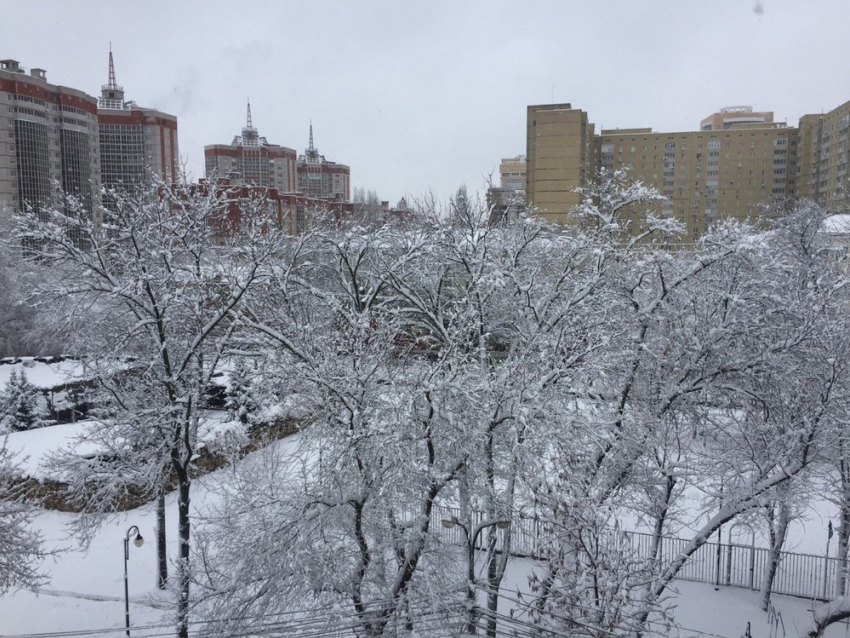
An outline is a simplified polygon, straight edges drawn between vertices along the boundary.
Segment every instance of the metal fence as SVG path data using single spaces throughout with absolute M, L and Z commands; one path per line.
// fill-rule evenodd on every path
M 759 590 L 769 559 L 769 550 L 751 545 L 707 542 L 689 557 L 677 575 L 678 579 Z M 773 584 L 772 592 L 810 599 L 827 600 L 836 597 L 836 577 L 841 562 L 836 558 L 782 551 Z M 541 546 L 541 521 L 524 517 L 512 520 L 510 554 L 517 557 L 544 558 Z M 441 519 L 461 515 L 457 508 L 437 507 L 433 510 L 432 529 L 439 530 L 443 542 L 460 544 L 466 541 L 464 533 L 460 528 L 441 528 Z M 628 540 L 639 558 L 649 559 L 651 555 L 652 534 L 638 532 L 617 532 Z M 666 564 L 680 556 L 690 541 L 685 539 L 665 536 L 661 542 L 661 563 Z M 505 531 L 497 529 L 499 548 L 504 547 Z M 482 515 L 475 513 L 472 522 L 473 528 L 484 520 Z

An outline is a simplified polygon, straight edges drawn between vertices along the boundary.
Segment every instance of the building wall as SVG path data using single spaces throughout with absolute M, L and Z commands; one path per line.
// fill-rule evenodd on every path
M 297 188 L 296 163 L 297 155 L 295 150 L 277 145 L 263 144 L 255 146 L 246 146 L 239 143 L 229 145 L 209 145 L 204 147 L 206 176 L 210 178 L 214 173 L 221 178 L 238 173 L 243 182 L 276 189 L 282 192 L 295 192 Z
M 606 129 L 596 136 L 585 112 L 565 104 L 528 106 L 527 129 L 527 198 L 543 218 L 558 223 L 570 223 L 569 211 L 580 201 L 573 189 L 587 185 L 599 170 L 628 169 L 630 177 L 655 188 L 668 199 L 654 206 L 654 213 L 673 216 L 683 221 L 688 231 L 682 242 L 692 242 L 723 216 L 744 220 L 764 217 L 766 209 L 799 197 L 811 197 L 834 213 L 848 210 L 850 150 L 850 101 L 822 115 L 807 115 L 801 118 L 799 129 L 772 122 L 773 112 L 730 111 L 717 113 L 702 120 L 706 130 L 657 134 L 650 129 Z M 635 221 L 648 211 L 630 211 Z M 757 121 L 739 121 L 751 116 Z
M 345 202 L 350 202 L 350 167 L 326 161 L 323 157 L 320 162 L 306 161 L 302 155 L 297 164 L 298 184 L 298 191 L 311 198 Z
M 557 223 L 568 223 L 569 213 L 580 200 L 574 189 L 584 185 L 593 168 L 591 164 L 592 151 L 591 144 L 594 128 L 588 121 L 587 113 L 578 109 L 573 109 L 570 104 L 530 105 L 527 110 L 527 197 L 536 207 L 539 214 L 549 221 Z
M 742 220 L 758 218 L 764 214 L 764 205 L 796 195 L 796 161 L 798 138 L 796 128 L 767 128 L 665 133 L 619 134 L 607 132 L 593 140 L 598 149 L 599 167 L 608 171 L 627 169 L 631 177 L 657 189 L 667 199 L 654 206 L 653 213 L 676 217 L 686 224 L 687 234 L 681 241 L 692 242 L 723 216 Z M 629 211 L 635 222 L 648 211 Z
M 700 123 L 700 130 L 726 130 L 735 126 L 748 125 L 759 123 L 773 123 L 775 114 L 771 111 L 753 111 L 751 106 L 739 106 L 737 107 L 728 107 L 705 118 Z
M 98 115 L 102 176 L 103 185 L 108 188 L 134 188 L 149 182 L 151 173 L 168 182 L 176 181 L 180 175 L 177 123 L 177 117 L 155 110 L 142 108 L 109 109 L 99 108 Z
M 807 115 L 800 119 L 800 153 L 801 159 L 798 166 L 799 195 L 815 200 L 832 212 L 846 212 L 850 206 L 850 179 L 848 179 L 848 165 L 850 165 L 850 101 L 822 115 Z
M 81 91 L 48 83 L 44 71 L 34 68 L 27 76 L 15 61 L 8 60 L 0 62 L 0 234 L 9 233 L 12 215 L 26 206 L 64 206 L 60 193 L 52 184 L 58 183 L 66 194 L 78 197 L 88 214 L 96 214 L 95 202 L 100 186 L 100 161 L 96 114 L 97 102 L 95 98 Z
M 526 155 L 519 155 L 511 158 L 502 158 L 500 165 L 500 188 L 505 191 L 517 192 L 521 194 L 525 193 L 527 173 L 526 166 Z

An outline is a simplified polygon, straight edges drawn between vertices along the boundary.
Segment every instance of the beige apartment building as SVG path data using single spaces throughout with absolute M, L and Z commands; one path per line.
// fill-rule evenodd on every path
M 586 184 L 597 171 L 592 160 L 593 152 L 594 125 L 589 122 L 587 113 L 565 104 L 534 105 L 527 107 L 527 198 L 547 221 L 558 223 L 568 223 L 570 210 L 579 203 L 580 197 L 574 190 Z
M 595 135 L 586 113 L 567 104 L 529 106 L 527 146 L 528 165 L 527 188 L 529 202 L 549 221 L 564 223 L 570 221 L 570 211 L 580 200 L 574 189 L 588 184 L 599 171 L 628 170 L 631 177 L 657 189 L 666 198 L 650 209 L 629 211 L 635 226 L 649 212 L 678 218 L 686 225 L 687 233 L 679 241 L 690 244 L 718 219 L 730 217 L 742 220 L 764 218 L 770 207 L 801 196 L 816 198 L 835 212 L 847 204 L 848 125 L 850 102 L 822 116 L 803 116 L 799 129 L 773 121 L 773 112 L 754 112 L 748 107 L 729 107 L 702 119 L 700 131 L 660 133 L 649 128 L 627 129 L 606 129 Z
M 626 169 L 632 178 L 655 188 L 666 197 L 656 205 L 654 213 L 676 218 L 685 223 L 687 231 L 681 242 L 690 243 L 703 234 L 708 227 L 722 217 L 733 217 L 741 220 L 754 219 L 765 215 L 765 205 L 795 195 L 795 176 L 793 170 L 789 173 L 789 161 L 794 168 L 798 142 L 796 129 L 769 125 L 759 128 L 735 127 L 730 129 L 679 133 L 656 133 L 649 131 L 604 131 L 594 141 L 599 150 L 599 166 L 607 171 Z M 631 210 L 633 226 L 637 230 L 639 217 L 647 211 Z
M 774 114 L 770 111 L 754 112 L 752 106 L 732 106 L 722 108 L 721 110 L 703 119 L 700 123 L 700 131 L 713 130 L 724 130 L 734 126 L 758 124 L 773 123 Z
M 502 158 L 500 165 L 500 187 L 503 191 L 516 193 L 520 195 L 525 195 L 526 179 L 526 159 L 525 155 L 519 155 L 509 158 Z
M 850 180 L 848 180 L 848 164 L 850 164 L 850 100 L 830 112 L 819 115 L 806 115 L 801 118 L 799 128 L 798 190 L 799 196 L 812 199 L 832 211 L 847 211 L 850 206 Z

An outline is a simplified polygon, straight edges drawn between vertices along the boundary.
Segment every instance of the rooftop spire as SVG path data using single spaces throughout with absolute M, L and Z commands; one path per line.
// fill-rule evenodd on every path
M 101 86 L 101 97 L 98 102 L 99 108 L 122 110 L 127 106 L 124 101 L 124 92 L 123 87 L 117 85 L 114 64 L 114 60 L 110 41 L 109 48 L 109 64 L 108 83 Z
M 309 145 L 308 150 L 309 152 L 313 152 L 315 151 L 313 138 L 313 131 L 312 122 L 310 122 L 309 133 Z
M 252 119 L 250 101 L 250 97 L 248 97 L 247 104 L 247 122 L 246 127 L 250 129 L 251 127 L 252 129 Z
M 110 41 L 109 48 L 109 63 L 108 88 L 114 90 L 118 89 L 115 75 L 113 55 Z

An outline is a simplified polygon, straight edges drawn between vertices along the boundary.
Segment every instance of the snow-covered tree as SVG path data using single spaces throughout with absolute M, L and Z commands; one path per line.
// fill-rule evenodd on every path
M 385 220 L 385 212 L 381 200 L 376 191 L 366 189 L 359 187 L 355 187 L 352 194 L 352 200 L 354 216 L 354 222 L 368 228 L 376 228 L 382 225 Z
M 31 521 L 36 512 L 34 505 L 26 499 L 14 457 L 7 448 L 5 438 L 0 443 L 0 594 L 19 588 L 33 589 L 46 582 L 46 577 L 41 570 L 41 561 L 47 556 L 40 534 L 32 528 Z
M 229 373 L 229 382 L 225 394 L 225 408 L 227 409 L 229 418 L 237 420 L 244 425 L 249 425 L 253 421 L 252 417 L 259 407 L 255 395 L 253 379 L 257 376 L 256 369 L 240 358 Z
M 303 253 L 278 264 L 277 290 L 266 289 L 253 308 L 257 320 L 243 324 L 265 336 L 257 346 L 269 352 L 263 367 L 267 375 L 276 369 L 282 393 L 299 397 L 313 415 L 300 434 L 298 471 L 281 472 L 281 462 L 266 461 L 260 469 L 246 464 L 235 470 L 237 487 L 224 493 L 224 505 L 208 531 L 214 553 L 205 557 L 204 592 L 219 617 L 255 618 L 308 600 L 349 604 L 366 634 L 379 635 L 393 628 L 416 622 L 421 596 L 432 598 L 447 570 L 441 568 L 431 521 L 436 502 L 464 463 L 463 421 L 454 416 L 453 406 L 458 400 L 453 371 L 436 351 L 434 359 L 410 352 L 399 337 L 410 323 L 386 282 L 423 251 L 427 233 L 404 235 L 386 227 L 376 232 L 354 229 L 339 233 L 333 228 L 317 231 L 303 246 Z M 239 543 L 254 537 L 256 552 L 246 557 Z M 256 536 L 258 529 L 281 529 L 281 533 Z M 236 555 L 244 555 L 234 570 Z
M 575 606 L 579 619 L 598 632 L 643 632 L 648 616 L 686 560 L 722 525 L 775 497 L 782 486 L 798 477 L 816 459 L 819 439 L 834 429 L 847 398 L 846 283 L 846 275 L 827 260 L 811 237 L 796 222 L 810 213 L 803 209 L 769 233 L 732 225 L 716 229 L 695 250 L 674 254 L 640 247 L 630 255 L 616 250 L 611 255 L 623 267 L 610 270 L 607 285 L 619 289 L 623 303 L 608 306 L 606 317 L 620 337 L 596 358 L 597 371 L 583 408 L 573 415 L 564 436 L 553 438 L 556 453 L 537 475 L 547 477 L 537 489 L 549 537 L 548 572 L 535 584 L 538 597 L 533 612 L 546 623 L 547 610 L 556 623 L 565 606 Z M 623 579 L 600 568 L 586 569 L 583 579 L 565 578 L 578 565 L 618 565 L 618 561 L 587 553 L 605 550 L 621 557 L 622 548 L 605 532 L 620 508 L 639 508 L 654 530 L 653 556 L 659 557 L 660 535 L 667 528 L 666 513 L 675 507 L 677 481 L 700 485 L 705 494 L 704 506 L 691 517 L 696 533 L 679 556 L 622 572 L 634 576 Z M 629 599 L 629 605 L 613 616 L 607 599 L 593 582 L 619 582 L 618 600 Z M 595 537 L 608 539 L 608 547 L 583 539 L 586 530 L 597 530 Z M 605 207 L 599 204 L 600 220 L 610 226 Z M 689 453 L 680 453 L 682 436 Z
M 36 279 L 33 273 L 22 260 L 18 259 L 19 251 L 0 238 L 0 357 L 44 356 L 63 353 L 63 338 L 51 324 L 51 314 L 39 306 L 39 300 L 31 295 Z
M 25 370 L 13 370 L 0 397 L 0 435 L 4 432 L 26 430 L 41 427 L 44 423 L 39 406 L 40 392 L 27 380 Z
M 202 400 L 221 358 L 241 326 L 241 310 L 248 291 L 262 280 L 264 264 L 284 246 L 275 212 L 268 209 L 261 195 L 237 200 L 221 189 L 161 184 L 132 193 L 110 192 L 100 225 L 72 204 L 67 211 L 43 211 L 23 216 L 19 236 L 42 271 L 41 293 L 63 303 L 64 317 L 69 320 L 84 313 L 89 327 L 74 345 L 86 354 L 94 375 L 111 400 L 111 418 L 92 425 L 84 438 L 97 444 L 104 453 L 93 460 L 68 456 L 57 464 L 70 488 L 71 497 L 91 515 L 79 518 L 82 525 L 118 508 L 127 496 L 156 498 L 158 505 L 157 537 L 160 583 L 164 587 L 167 574 L 164 493 L 174 484 L 178 503 L 178 538 L 176 591 L 178 637 L 187 637 L 189 615 L 192 462 L 198 450 Z M 240 207 L 240 224 L 231 225 L 229 213 L 236 204 Z
M 489 635 L 497 633 L 497 604 L 513 530 L 481 529 L 485 569 L 468 583 L 455 567 L 460 548 L 440 544 L 432 520 L 438 505 L 460 506 L 459 522 L 472 531 L 476 521 L 516 521 L 521 512 L 535 511 L 542 531 L 537 541 L 545 556 L 527 610 L 540 626 L 602 636 L 643 632 L 683 564 L 722 526 L 774 502 L 783 503 L 840 426 L 848 397 L 847 280 L 809 228 L 813 211 L 801 208 L 768 231 L 732 223 L 715 228 L 694 248 L 676 253 L 663 249 L 680 227 L 677 221 L 636 212 L 658 194 L 616 173 L 586 194 L 574 228 L 556 229 L 531 218 L 490 226 L 487 212 L 459 192 L 448 216 L 425 210 L 411 228 L 319 227 L 281 260 L 242 318 L 241 353 L 263 358 L 263 377 L 312 415 L 288 453 L 270 451 L 238 465 L 203 535 L 199 584 L 212 614 L 256 627 L 264 616 L 308 603 L 337 605 L 355 615 L 361 634 L 376 635 L 423 626 L 423 605 L 461 603 L 473 621 L 484 616 Z M 640 553 L 616 522 L 623 516 L 638 519 L 652 531 L 649 555 Z M 697 532 L 675 557 L 662 551 L 662 537 L 686 525 Z M 686 489 L 702 491 L 702 503 L 690 517 L 680 502 Z M 467 585 L 485 592 L 486 606 L 468 598 Z
M 619 269 L 617 260 L 597 250 L 604 235 L 608 251 L 616 242 L 604 223 L 577 237 L 561 235 L 541 222 L 524 219 L 492 229 L 487 211 L 462 197 L 448 218 L 425 211 L 422 224 L 408 231 L 386 228 L 376 235 L 354 229 L 317 235 L 301 260 L 282 269 L 278 294 L 263 293 L 268 304 L 255 325 L 279 350 L 279 366 L 294 385 L 290 390 L 312 400 L 318 417 L 302 434 L 303 456 L 313 460 L 284 493 L 291 494 L 287 508 L 281 507 L 279 489 L 264 488 L 277 512 L 272 519 L 302 539 L 321 533 L 322 544 L 305 547 L 273 538 L 262 550 L 302 561 L 271 565 L 255 578 L 265 560 L 243 562 L 245 574 L 234 582 L 231 570 L 212 571 L 206 584 L 220 616 L 235 607 L 239 616 L 311 594 L 295 584 L 349 599 L 371 633 L 383 633 L 390 624 L 409 617 L 403 601 L 436 584 L 435 553 L 421 554 L 433 541 L 429 519 L 409 519 L 409 511 L 430 512 L 437 501 L 460 503 L 462 522 L 472 531 L 472 520 L 508 520 L 532 503 L 534 478 L 546 470 L 537 461 L 563 427 L 579 390 L 594 377 L 588 363 L 609 339 L 604 309 L 622 295 L 608 284 L 607 268 Z M 269 526 L 269 508 L 257 506 L 256 471 L 229 495 L 210 532 L 222 566 L 232 564 L 251 529 Z M 497 537 L 494 525 L 485 530 L 486 572 L 480 583 L 488 593 L 488 632 L 495 632 L 494 614 L 511 540 L 510 528 Z M 331 537 L 359 539 L 351 551 L 351 569 L 340 569 L 327 542 L 328 530 L 341 526 Z M 654 195 L 640 186 L 625 195 L 620 205 L 638 204 Z M 368 614 L 369 604 L 383 599 L 385 617 Z M 395 567 L 379 560 L 387 553 L 399 556 Z M 306 511 L 311 534 L 300 533 Z M 354 519 L 342 516 L 351 507 Z

